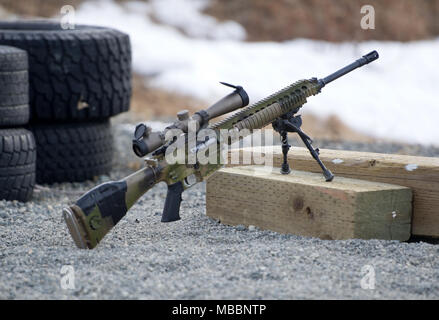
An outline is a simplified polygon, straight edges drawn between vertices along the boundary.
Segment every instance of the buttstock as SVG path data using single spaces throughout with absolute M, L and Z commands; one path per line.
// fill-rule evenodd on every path
M 157 182 L 158 173 L 156 168 L 146 167 L 121 180 L 103 183 L 89 191 L 77 200 L 75 204 L 63 210 L 63 215 L 68 227 L 70 233 L 77 247 L 83 249 L 93 249 L 116 224 L 122 219 L 133 204 L 147 191 Z

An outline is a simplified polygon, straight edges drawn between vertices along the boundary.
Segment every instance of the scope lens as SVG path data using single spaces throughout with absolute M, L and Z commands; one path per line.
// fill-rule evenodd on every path
M 148 149 L 144 141 L 142 139 L 141 141 L 137 140 L 133 140 L 133 150 L 135 154 L 139 157 L 143 157 L 144 156 L 148 153 Z

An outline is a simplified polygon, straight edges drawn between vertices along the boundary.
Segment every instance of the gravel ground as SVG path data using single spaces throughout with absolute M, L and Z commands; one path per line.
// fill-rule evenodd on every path
M 329 241 L 281 234 L 241 226 L 231 227 L 222 225 L 205 215 L 205 183 L 200 184 L 184 193 L 181 211 L 182 221 L 165 224 L 159 222 L 166 191 L 164 185 L 158 185 L 145 195 L 96 249 L 89 251 L 76 249 L 61 216 L 62 208 L 94 185 L 110 179 L 118 179 L 129 173 L 126 164 L 134 159 L 117 157 L 115 170 L 109 176 L 101 176 L 97 181 L 37 187 L 33 201 L 26 203 L 0 201 L 0 299 L 248 299 L 376 299 L 439 299 L 439 245 L 423 242 L 401 243 L 396 241 L 364 240 Z M 378 152 L 397 152 L 401 150 L 413 154 L 439 156 L 439 150 L 416 146 L 404 146 L 386 143 L 370 145 L 322 141 L 319 146 L 326 147 L 367 150 Z M 373 266 L 376 278 L 374 290 L 362 289 L 360 285 L 365 265 Z M 74 288 L 62 289 L 62 268 L 66 264 L 74 267 Z M 130 145 L 127 129 L 116 126 L 116 145 Z

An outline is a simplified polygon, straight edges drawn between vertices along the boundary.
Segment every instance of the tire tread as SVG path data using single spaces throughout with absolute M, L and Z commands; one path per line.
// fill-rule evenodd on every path
M 79 182 L 90 179 L 96 176 L 109 173 L 112 167 L 113 151 L 113 143 L 112 134 L 109 121 L 100 122 L 80 123 L 56 125 L 33 125 L 32 129 L 35 135 L 38 153 L 37 166 L 37 183 L 69 182 Z
M 16 200 L 24 202 L 30 199 L 34 188 L 36 177 L 36 147 L 35 140 L 32 133 L 25 129 L 17 128 L 19 129 L 0 129 L 0 199 L 11 200 Z

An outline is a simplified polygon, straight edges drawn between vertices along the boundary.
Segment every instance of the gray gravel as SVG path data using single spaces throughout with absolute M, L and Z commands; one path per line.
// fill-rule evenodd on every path
M 111 179 L 117 179 L 130 172 L 122 165 L 127 159 L 120 160 L 110 177 L 102 176 L 96 181 L 38 187 L 32 202 L 26 203 L 0 201 L 0 299 L 264 299 L 340 299 L 344 298 L 365 299 L 439 299 L 439 246 L 425 242 L 401 243 L 396 241 L 364 240 L 329 241 L 270 232 L 242 226 L 232 227 L 222 225 L 205 215 L 205 184 L 200 184 L 184 193 L 180 221 L 166 224 L 160 223 L 160 216 L 164 204 L 165 186 L 158 185 L 145 195 L 96 249 L 90 251 L 76 250 L 61 216 L 62 207 L 77 198 L 80 194 L 96 184 Z M 366 264 L 374 267 L 376 279 L 374 290 L 362 289 L 360 283 L 364 274 L 361 270 Z M 61 269 L 66 264 L 74 267 L 74 289 L 61 289 Z M 117 145 L 127 139 L 120 128 L 116 128 L 118 137 Z M 411 147 L 415 154 L 423 154 L 415 147 Z M 351 148 L 351 144 L 344 143 L 340 147 Z

